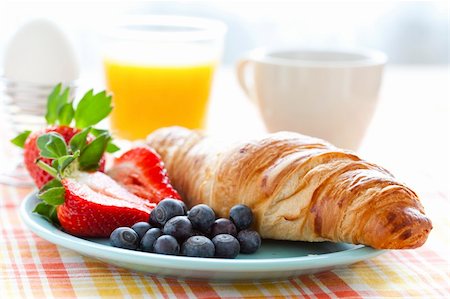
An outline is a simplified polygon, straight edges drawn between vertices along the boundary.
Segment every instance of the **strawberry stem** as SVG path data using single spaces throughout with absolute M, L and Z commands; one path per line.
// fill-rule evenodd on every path
M 55 169 L 49 165 L 45 163 L 39 159 L 37 160 L 36 161 L 36 165 L 43 170 L 49 174 L 54 177 L 57 177 L 58 173 L 56 169 Z

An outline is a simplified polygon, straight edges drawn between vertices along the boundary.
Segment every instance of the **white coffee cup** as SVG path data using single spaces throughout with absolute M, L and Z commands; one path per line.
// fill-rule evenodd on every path
M 276 50 L 258 49 L 239 61 L 236 69 L 239 82 L 243 90 L 257 104 L 268 132 L 285 131 L 294 131 L 324 139 L 342 148 L 356 150 L 361 142 L 375 110 L 381 82 L 383 68 L 387 59 L 383 53 L 370 50 L 354 50 L 350 51 L 332 50 L 305 50 L 301 49 L 287 50 Z

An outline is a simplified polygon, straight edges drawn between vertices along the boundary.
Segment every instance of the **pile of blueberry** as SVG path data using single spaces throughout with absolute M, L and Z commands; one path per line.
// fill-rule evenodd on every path
M 130 227 L 121 227 L 114 230 L 110 236 L 110 240 L 113 246 L 127 249 L 171 255 L 181 255 L 195 257 L 235 258 L 240 253 L 250 254 L 257 251 L 261 244 L 261 238 L 256 231 L 249 229 L 253 219 L 251 208 L 240 204 L 232 207 L 229 213 L 229 219 L 223 218 L 216 219 L 213 209 L 203 203 L 193 207 L 188 212 L 185 204 L 179 200 L 168 198 L 161 201 L 151 213 L 149 222 L 139 222 Z

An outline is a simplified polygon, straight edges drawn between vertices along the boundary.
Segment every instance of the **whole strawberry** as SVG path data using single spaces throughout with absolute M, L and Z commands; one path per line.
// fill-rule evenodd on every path
M 53 90 L 48 98 L 46 119 L 49 126 L 39 131 L 34 132 L 26 131 L 21 134 L 11 141 L 24 149 L 24 164 L 30 175 L 39 189 L 53 178 L 52 176 L 44 171 L 35 164 L 39 156 L 39 150 L 37 146 L 37 141 L 39 137 L 47 133 L 54 132 L 62 136 L 66 143 L 70 143 L 72 139 L 76 134 L 80 133 L 82 129 L 87 128 L 96 124 L 108 115 L 112 111 L 111 102 L 111 97 L 107 96 L 105 92 L 94 94 L 92 90 L 86 93 L 80 101 L 75 110 L 73 107 L 73 99 L 69 99 L 70 91 L 68 87 L 62 91 L 62 85 L 58 84 Z M 88 144 L 95 138 L 93 134 L 98 135 L 105 132 L 102 130 L 97 130 L 90 127 L 88 136 L 86 136 Z M 105 160 L 102 156 L 97 166 L 92 169 L 104 171 Z M 41 158 L 42 162 L 52 166 L 53 158 L 52 158 Z M 114 150 L 116 147 L 108 142 L 107 149 Z M 75 126 L 70 126 L 73 122 Z
M 55 126 L 50 126 L 39 131 L 34 132 L 29 135 L 25 142 L 24 149 L 24 163 L 27 170 L 30 175 L 34 181 L 37 187 L 40 188 L 53 178 L 51 175 L 44 171 L 40 168 L 36 166 L 36 162 L 39 157 L 39 150 L 36 145 L 37 139 L 41 136 L 46 133 L 55 132 L 59 134 L 63 137 L 66 142 L 70 142 L 70 141 L 75 134 L 79 133 L 79 129 L 71 127 L 59 125 L 53 125 Z M 49 165 L 52 163 L 53 159 L 46 158 L 42 158 L 41 161 Z M 99 169 L 102 171 L 104 169 Z

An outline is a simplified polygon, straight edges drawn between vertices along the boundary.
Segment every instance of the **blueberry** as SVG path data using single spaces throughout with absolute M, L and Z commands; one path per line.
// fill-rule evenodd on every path
M 208 237 L 208 234 L 198 230 L 194 229 L 193 228 L 191 235 L 192 236 L 203 236 Z
M 153 249 L 155 241 L 162 235 L 162 231 L 158 228 L 150 228 L 144 235 L 141 239 L 140 244 L 140 249 L 143 251 L 149 252 L 153 252 Z
M 192 233 L 192 225 L 187 216 L 177 216 L 175 217 L 170 219 L 164 226 L 163 230 L 164 234 L 173 236 L 174 237 L 180 240 L 182 240 L 186 239 L 190 237 Z
M 195 206 L 189 211 L 188 216 L 188 217 L 192 224 L 194 228 L 199 230 L 205 232 L 212 226 L 215 220 L 215 214 L 212 208 L 204 204 L 200 204 Z
M 184 204 L 182 201 L 171 198 L 166 198 L 161 201 L 155 208 L 152 212 L 150 217 L 152 221 L 156 221 L 160 226 L 164 226 L 167 221 L 176 216 L 181 216 L 185 215 Z
M 235 226 L 233 222 L 228 219 L 224 218 L 220 218 L 216 220 L 215 221 L 211 228 L 211 237 L 213 237 L 220 234 L 229 234 L 235 236 L 237 236 L 237 231 Z
M 116 247 L 135 250 L 137 249 L 139 242 L 139 237 L 137 233 L 132 229 L 128 227 L 119 227 L 112 232 L 110 236 L 110 240 L 112 245 Z
M 186 256 L 195 257 L 205 257 L 203 258 L 213 257 L 215 253 L 215 249 L 214 245 L 211 240 L 206 237 L 202 236 L 193 236 L 188 239 L 182 244 L 181 249 L 181 253 Z
M 214 244 L 215 248 L 215 255 L 216 257 L 225 258 L 234 258 L 238 255 L 240 250 L 240 246 L 238 241 L 234 236 L 227 234 L 219 234 L 212 239 L 212 243 Z
M 178 243 L 176 239 L 172 236 L 168 235 L 163 235 L 156 239 L 156 240 L 153 246 L 153 252 L 161 254 L 172 255 L 178 255 L 179 253 L 180 248 Z
M 238 230 L 243 230 L 249 228 L 253 220 L 253 215 L 252 211 L 248 206 L 241 204 L 233 206 L 230 210 L 230 218 L 236 226 Z
M 161 228 L 162 227 L 158 222 L 156 219 L 156 213 L 154 213 L 154 208 L 150 214 L 149 220 L 149 224 L 153 227 L 157 227 Z
M 251 230 L 243 230 L 238 233 L 238 234 L 237 238 L 240 244 L 240 252 L 250 254 L 255 252 L 260 248 L 261 244 L 261 238 L 258 232 Z
M 140 239 L 144 236 L 144 235 L 151 227 L 151 225 L 149 223 L 145 222 L 137 222 L 139 223 L 135 223 L 131 228 L 132 229 L 137 233 Z
M 181 203 L 183 207 L 184 215 L 187 215 L 188 211 L 188 209 L 186 205 L 183 201 L 180 201 L 180 203 Z

